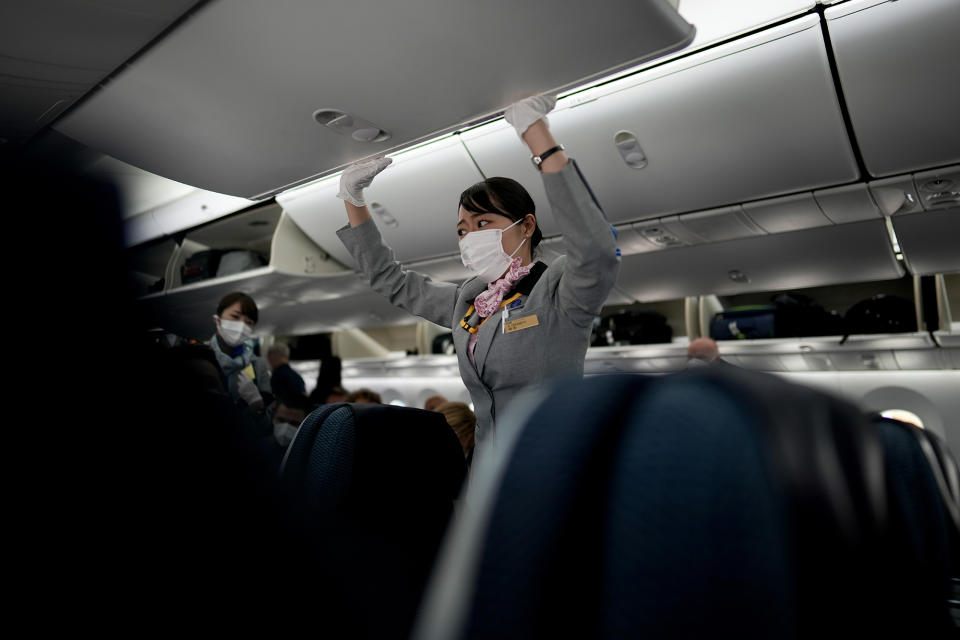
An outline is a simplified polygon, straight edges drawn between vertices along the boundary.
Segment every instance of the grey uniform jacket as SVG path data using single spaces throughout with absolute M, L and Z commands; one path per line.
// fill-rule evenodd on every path
M 391 303 L 427 320 L 452 329 L 462 379 L 470 394 L 477 419 L 476 446 L 491 438 L 495 420 L 519 393 L 556 376 L 582 376 L 585 354 L 589 343 L 593 318 L 599 313 L 617 277 L 619 262 L 611 227 L 596 204 L 576 164 L 571 160 L 561 172 L 543 174 L 543 182 L 556 220 L 563 234 L 566 253 L 547 268 L 528 296 L 524 296 L 508 309 L 508 320 L 526 328 L 504 332 L 501 309 L 480 326 L 475 353 L 476 369 L 467 356 L 469 333 L 458 325 L 476 296 L 487 288 L 487 283 L 475 277 L 458 284 L 439 282 L 403 268 L 395 261 L 393 251 L 384 244 L 373 219 L 355 227 L 342 227 L 337 233 L 374 290 L 388 298 Z

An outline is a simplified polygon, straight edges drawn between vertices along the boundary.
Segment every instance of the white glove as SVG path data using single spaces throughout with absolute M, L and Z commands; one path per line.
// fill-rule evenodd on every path
M 542 119 L 549 125 L 545 115 L 555 107 L 557 100 L 555 96 L 543 95 L 529 97 L 511 105 L 505 110 L 504 117 L 506 121 L 514 127 L 520 137 L 534 123 Z
M 349 165 L 342 174 L 340 181 L 340 190 L 337 195 L 338 198 L 348 201 L 358 207 L 362 207 L 366 205 L 363 199 L 362 191 L 372 183 L 374 177 L 392 163 L 392 158 L 380 157 Z

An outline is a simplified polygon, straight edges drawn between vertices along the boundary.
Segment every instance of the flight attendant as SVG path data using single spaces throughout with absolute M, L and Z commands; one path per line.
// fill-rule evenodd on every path
M 519 393 L 561 374 L 581 376 L 593 321 L 614 285 L 619 267 L 614 235 L 575 162 L 567 157 L 551 133 L 545 116 L 557 103 L 555 97 L 534 96 L 510 106 L 504 114 L 532 154 L 568 252 L 549 266 L 538 258 L 537 246 L 541 239 L 532 198 L 520 184 L 508 178 L 491 178 L 467 188 L 460 197 L 456 230 L 462 262 L 475 276 L 459 284 L 439 282 L 401 267 L 390 248 L 385 245 L 363 199 L 362 191 L 392 160 L 380 158 L 353 165 L 344 171 L 338 196 L 345 201 L 349 224 L 336 232 L 373 288 L 398 306 L 433 323 L 452 328 L 461 376 L 470 394 L 477 418 L 476 439 L 477 456 L 494 441 L 496 423 Z
M 212 348 L 222 371 L 228 383 L 228 389 L 234 401 L 242 401 L 257 413 L 263 411 L 269 403 L 264 396 L 271 400 L 270 387 L 270 368 L 265 362 L 254 354 L 253 331 L 258 319 L 258 308 L 253 298 L 243 292 L 232 292 L 223 297 L 218 304 L 216 313 L 213 317 L 216 331 L 207 344 Z

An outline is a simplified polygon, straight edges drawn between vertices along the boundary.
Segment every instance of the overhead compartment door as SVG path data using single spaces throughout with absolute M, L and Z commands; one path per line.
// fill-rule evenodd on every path
M 308 0 L 213 0 L 114 78 L 57 125 L 57 130 L 126 162 L 177 181 L 220 193 L 257 198 L 333 171 L 351 161 L 404 146 L 495 113 L 526 95 L 568 87 L 681 47 L 693 38 L 693 30 L 665 0 L 606 0 L 600 4 L 566 0 L 488 0 L 483 2 L 444 0 L 335 0 L 327 2 Z M 343 114 L 345 119 L 322 117 L 323 125 L 313 118 L 317 110 Z
M 612 223 L 710 208 L 853 181 L 859 176 L 839 107 L 817 16 L 807 16 L 764 32 L 679 59 L 563 100 L 550 118 L 551 129 L 581 166 Z M 484 174 L 517 177 L 534 195 L 539 211 L 548 209 L 539 178 L 510 128 L 489 125 L 461 135 Z M 624 151 L 616 143 L 628 146 L 633 135 L 644 161 L 630 163 L 630 150 Z M 558 232 L 549 215 L 540 217 L 546 234 Z
M 841 81 L 857 142 L 868 170 L 872 176 L 879 177 L 960 162 L 960 134 L 957 129 L 957 115 L 960 111 L 960 39 L 957 35 L 960 27 L 960 3 L 956 0 L 911 0 L 904 2 L 849 3 L 828 9 L 826 15 Z

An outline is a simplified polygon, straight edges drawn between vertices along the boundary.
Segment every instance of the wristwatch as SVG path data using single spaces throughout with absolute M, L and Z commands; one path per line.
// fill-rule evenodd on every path
M 563 145 L 556 145 L 539 155 L 535 155 L 531 157 L 531 161 L 538 170 L 542 171 L 541 164 L 551 155 L 559 151 L 565 150 L 564 149 Z

